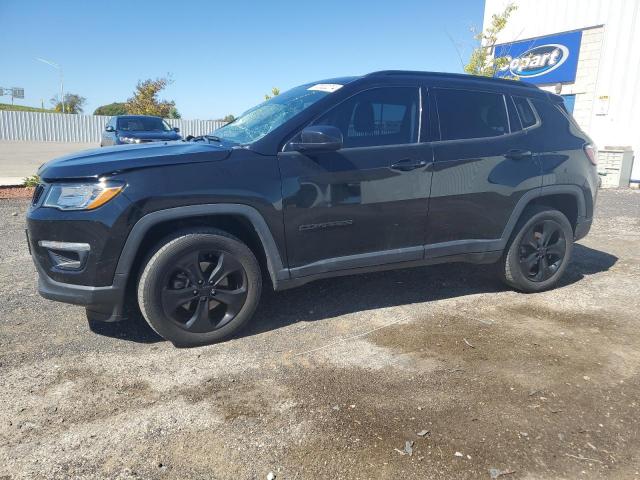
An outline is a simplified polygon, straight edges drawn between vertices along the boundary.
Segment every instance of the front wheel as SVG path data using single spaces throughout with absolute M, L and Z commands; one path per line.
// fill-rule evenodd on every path
M 258 262 L 249 248 L 238 239 L 222 231 L 211 229 L 201 229 L 178 234 L 164 243 L 147 262 L 138 283 L 138 301 L 143 315 L 149 324 L 159 335 L 179 346 L 193 346 L 207 344 L 227 338 L 245 325 L 253 315 L 260 297 L 262 280 Z
M 518 290 L 529 293 L 547 290 L 555 287 L 566 269 L 571 256 L 573 245 L 573 230 L 567 218 L 562 212 L 546 207 L 537 206 L 527 209 L 516 227 L 515 234 L 510 241 L 503 256 L 501 266 L 503 280 L 510 286 Z

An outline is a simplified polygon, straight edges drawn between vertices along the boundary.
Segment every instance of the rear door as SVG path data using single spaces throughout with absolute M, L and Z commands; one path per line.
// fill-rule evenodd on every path
M 515 205 L 524 193 L 541 185 L 541 167 L 527 137 L 527 128 L 523 129 L 511 98 L 501 92 L 467 89 L 437 88 L 433 89 L 439 121 L 440 141 L 433 142 L 434 154 L 433 175 L 428 223 L 426 234 L 426 255 L 431 256 L 501 249 L 499 241 Z
M 329 271 L 423 258 L 424 229 L 428 210 L 428 195 L 431 177 L 428 167 L 433 159 L 430 144 L 419 143 L 422 118 L 421 98 L 423 93 L 417 83 L 412 85 L 371 88 L 355 94 L 319 117 L 313 124 L 335 126 L 342 131 L 344 142 L 343 148 L 335 152 L 307 153 L 286 150 L 278 155 L 283 181 L 284 214 L 288 257 L 293 277 Z

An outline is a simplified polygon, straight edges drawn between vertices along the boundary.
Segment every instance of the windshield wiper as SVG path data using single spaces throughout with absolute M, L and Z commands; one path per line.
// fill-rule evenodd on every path
M 198 136 L 189 136 L 185 139 L 188 141 L 192 141 L 194 142 L 207 140 L 212 141 L 218 142 L 222 142 L 221 138 L 214 135 L 202 135 Z

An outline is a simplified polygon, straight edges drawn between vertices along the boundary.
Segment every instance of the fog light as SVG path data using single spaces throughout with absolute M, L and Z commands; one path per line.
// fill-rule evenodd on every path
M 52 264 L 55 268 L 63 270 L 80 270 L 84 265 L 86 257 L 90 250 L 90 245 L 85 243 L 50 241 L 39 241 L 38 245 L 46 249 Z

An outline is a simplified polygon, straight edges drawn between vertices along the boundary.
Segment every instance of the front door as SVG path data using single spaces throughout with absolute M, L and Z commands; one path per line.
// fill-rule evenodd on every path
M 334 152 L 308 153 L 285 151 L 279 154 L 283 193 L 283 204 L 289 266 L 294 277 L 344 269 L 423 258 L 423 238 L 428 209 L 428 194 L 432 175 L 428 168 L 432 160 L 431 145 L 420 143 L 421 95 L 420 88 L 416 85 L 375 88 L 363 91 L 345 100 L 312 123 L 318 125 L 331 125 L 340 129 L 343 135 L 343 148 Z

